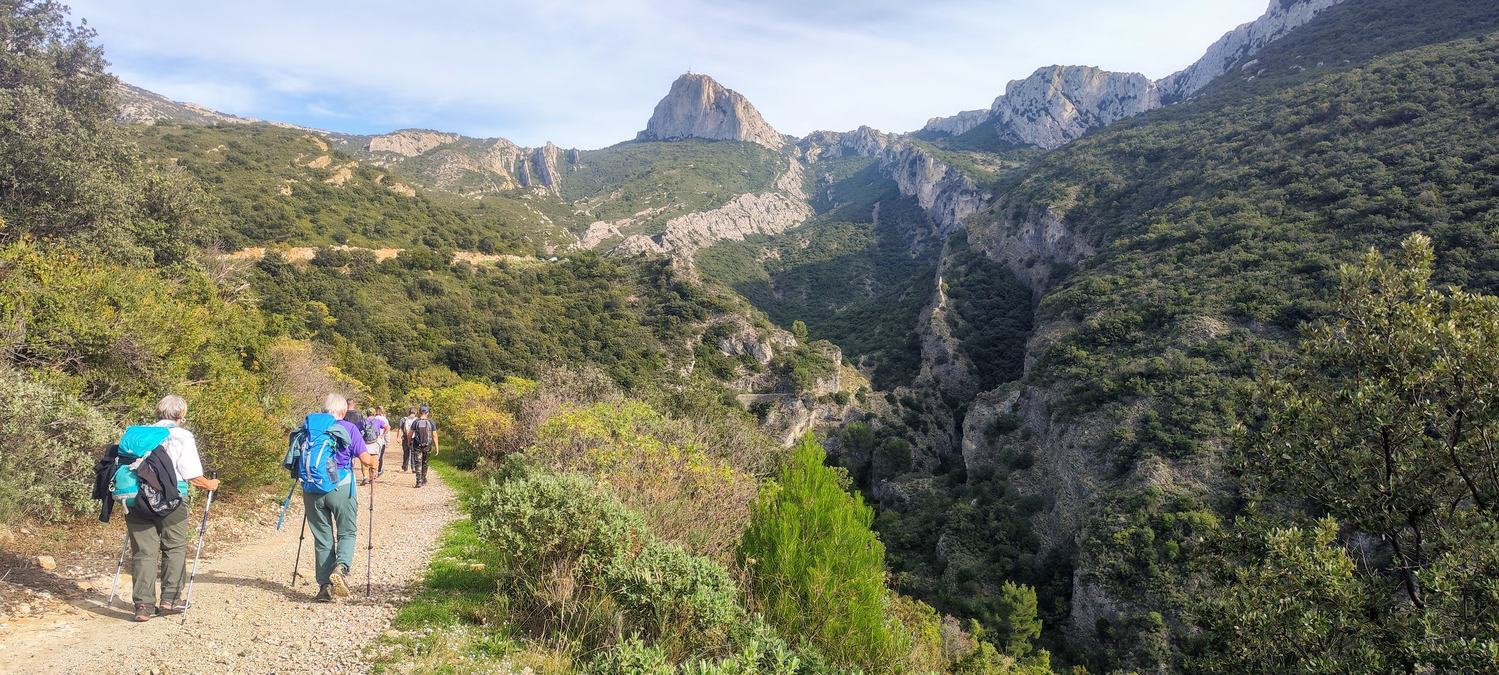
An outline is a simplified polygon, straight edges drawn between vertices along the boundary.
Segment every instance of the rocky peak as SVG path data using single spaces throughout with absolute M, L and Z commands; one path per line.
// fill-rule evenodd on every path
M 677 140 L 691 138 L 744 141 L 778 150 L 785 145 L 786 139 L 768 124 L 744 96 L 723 86 L 707 75 L 688 73 L 678 78 L 672 85 L 667 95 L 657 104 L 645 130 L 637 135 L 640 140 Z
M 1038 70 L 1026 79 L 1009 82 L 1004 95 L 997 98 L 990 109 L 990 119 L 1001 126 L 1001 131 L 1021 142 L 1045 148 L 1053 148 L 1074 140 L 1089 131 L 1161 106 L 1158 87 L 1143 74 L 1111 72 L 1088 66 L 1051 66 Z
M 857 156 L 872 157 L 877 156 L 892 142 L 889 135 L 867 126 L 862 126 L 855 130 L 847 132 L 817 131 L 813 132 L 798 142 L 798 150 L 803 160 L 810 163 L 823 159 Z

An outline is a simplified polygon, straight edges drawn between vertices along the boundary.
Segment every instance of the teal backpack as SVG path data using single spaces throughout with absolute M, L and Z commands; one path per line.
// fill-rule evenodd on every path
M 170 433 L 170 428 L 155 426 L 129 426 L 117 444 L 117 464 L 111 486 L 111 497 L 123 507 L 127 513 L 134 511 L 159 518 L 163 517 L 180 505 L 181 499 L 166 501 L 159 493 L 140 481 L 137 470 L 149 454 L 162 448 Z M 179 494 L 186 494 L 186 486 L 179 481 Z

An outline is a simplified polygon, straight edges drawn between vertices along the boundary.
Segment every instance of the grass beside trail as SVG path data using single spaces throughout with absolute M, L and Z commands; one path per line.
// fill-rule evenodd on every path
M 468 514 L 470 501 L 484 483 L 477 473 L 456 468 L 442 457 L 433 459 L 432 467 L 460 500 L 463 515 L 447 526 L 424 579 L 423 589 L 396 613 L 391 628 L 374 647 L 374 672 L 484 673 L 520 671 L 528 667 L 540 673 L 571 672 L 570 664 L 553 652 L 537 650 L 513 633 L 505 619 L 505 603 L 496 594 L 496 558 L 494 550 L 480 539 Z

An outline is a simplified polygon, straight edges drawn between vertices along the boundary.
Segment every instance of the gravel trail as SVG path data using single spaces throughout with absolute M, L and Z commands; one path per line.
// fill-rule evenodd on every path
M 63 613 L 11 630 L 0 643 L 0 673 L 364 672 L 370 668 L 363 649 L 387 630 L 391 617 L 421 579 L 444 526 L 458 515 L 451 491 L 433 471 L 428 485 L 416 490 L 413 475 L 391 471 L 375 487 L 373 599 L 364 597 L 369 488 L 359 487 L 360 517 L 355 564 L 350 574 L 353 596 L 337 604 L 313 603 L 312 539 L 308 536 L 301 558 L 302 575 L 295 590 L 288 586 L 301 522 L 301 500 L 295 497 L 283 531 L 265 530 L 200 563 L 193 595 L 193 607 L 185 616 L 159 617 L 142 624 L 130 621 L 128 564 L 119 584 L 126 599 L 116 599 L 114 608 L 104 608 L 108 586 L 72 603 Z M 188 557 L 189 570 L 201 511 L 195 508 Z M 213 538 L 214 524 L 210 513 L 209 538 Z

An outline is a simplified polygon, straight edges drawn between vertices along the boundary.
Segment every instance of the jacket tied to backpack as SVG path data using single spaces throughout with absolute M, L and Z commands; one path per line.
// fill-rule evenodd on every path
M 109 448 L 104 456 L 96 464 L 93 498 L 102 500 L 100 520 L 108 523 L 113 506 L 119 505 L 127 514 L 133 512 L 155 519 L 163 518 L 180 506 L 187 487 L 178 479 L 173 461 L 163 447 L 170 434 L 169 428 L 157 426 L 131 426 L 126 429 L 119 442 Z
M 324 413 L 313 413 L 306 417 L 302 426 L 291 434 L 287 453 L 282 464 L 301 485 L 305 493 L 323 494 L 332 492 L 351 479 L 352 472 L 349 467 L 339 467 L 337 461 L 338 451 L 352 446 L 352 440 L 348 432 L 332 415 Z

